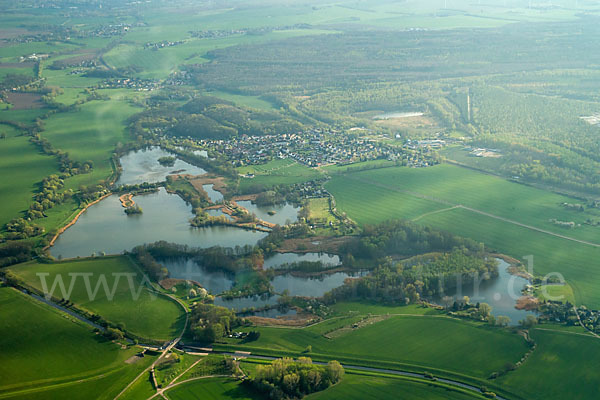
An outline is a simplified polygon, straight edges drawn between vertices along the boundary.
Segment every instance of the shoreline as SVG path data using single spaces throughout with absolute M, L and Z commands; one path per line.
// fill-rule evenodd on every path
M 77 213 L 73 219 L 66 225 L 58 230 L 57 234 L 53 237 L 49 243 L 43 250 L 46 251 L 54 245 L 59 236 L 76 223 L 82 214 L 90 207 L 99 202 L 112 195 L 112 193 L 108 193 L 88 204 L 81 210 Z

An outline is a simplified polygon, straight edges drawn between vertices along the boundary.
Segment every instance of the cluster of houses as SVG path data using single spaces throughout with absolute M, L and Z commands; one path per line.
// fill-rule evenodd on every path
M 144 44 L 144 49 L 158 50 L 158 49 L 175 46 L 180 45 L 185 43 L 185 41 L 181 40 L 177 41 L 165 41 L 154 43 L 149 42 Z
M 583 120 L 586 122 L 591 125 L 595 125 L 600 126 L 600 112 L 599 114 L 595 114 L 590 116 L 585 116 L 579 118 Z
M 98 89 L 115 89 L 120 88 L 135 89 L 139 91 L 151 91 L 157 89 L 161 87 L 160 82 L 156 80 L 143 79 L 135 78 L 126 78 L 122 79 L 113 79 L 107 80 L 98 85 Z
M 33 53 L 33 54 L 26 56 L 21 56 L 19 60 L 21 63 L 24 62 L 35 62 L 46 59 L 50 56 L 47 54 L 39 54 Z
M 224 155 L 235 162 L 236 166 L 260 164 L 276 158 L 284 159 L 289 158 L 310 167 L 339 164 L 349 164 L 354 162 L 378 159 L 395 159 L 402 158 L 404 151 L 400 148 L 385 145 L 372 139 L 354 136 L 332 129 L 327 130 L 317 128 L 306 132 L 288 133 L 278 135 L 250 136 L 245 135 L 225 140 L 201 140 L 201 146 Z
M 463 149 L 467 151 L 469 151 L 470 156 L 485 158 L 498 158 L 502 157 L 501 151 L 497 149 L 479 148 L 473 148 L 468 146 Z

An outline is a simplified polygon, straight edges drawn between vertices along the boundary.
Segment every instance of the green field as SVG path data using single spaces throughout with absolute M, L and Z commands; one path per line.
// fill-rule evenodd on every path
M 58 311 L 11 288 L 0 288 L 0 345 L 3 361 L 0 365 L 0 397 L 7 393 L 21 391 L 39 386 L 48 386 L 97 376 L 125 367 L 124 360 L 136 353 L 136 349 L 121 350 L 119 346 L 92 333 L 92 328 Z
M 262 397 L 249 391 L 240 385 L 239 381 L 233 378 L 207 378 L 186 383 L 167 391 L 167 397 L 171 400 L 187 400 L 191 399 L 214 400 L 228 399 L 245 400 L 260 399 Z
M 347 372 L 341 382 L 323 391 L 312 394 L 306 397 L 307 400 L 340 399 L 389 399 L 400 398 L 403 400 L 419 400 L 423 399 L 432 400 L 444 400 L 483 399 L 484 397 L 472 392 L 448 388 L 429 381 L 400 377 L 359 375 Z
M 356 317 L 328 320 L 321 324 L 302 329 L 270 328 L 259 328 L 261 335 L 257 341 L 245 344 L 233 341 L 229 342 L 237 348 L 251 351 L 256 354 L 281 354 L 300 355 L 307 345 L 313 346 L 309 357 L 335 359 L 347 363 L 416 370 L 429 369 L 443 374 L 454 373 L 479 379 L 485 379 L 493 372 L 501 369 L 505 363 L 517 361 L 528 350 L 524 341 L 520 336 L 502 330 L 437 316 L 405 316 L 398 315 L 356 330 L 351 331 L 333 339 L 326 339 L 323 334 L 340 327 L 351 325 Z
M 583 240 L 595 241 L 596 227 L 586 226 L 570 229 L 555 226 L 549 222 L 550 218 L 579 221 L 583 218 L 593 218 L 597 215 L 598 209 L 587 209 L 583 212 L 569 210 L 561 206 L 563 202 L 576 203 L 580 201 L 462 168 L 449 165 L 442 165 L 424 169 L 390 168 L 334 177 L 326 186 L 336 199 L 338 211 L 343 212 L 360 224 L 376 223 L 393 218 L 407 219 L 448 231 L 483 242 L 491 249 L 504 253 L 519 259 L 529 255 L 534 255 L 534 272 L 543 275 L 554 272 L 562 273 L 571 287 L 577 302 L 593 307 L 600 305 L 600 294 L 596 289 L 600 283 L 599 248 L 586 244 L 565 239 L 515 224 L 520 223 L 550 232 Z M 499 217 L 495 218 L 464 208 L 454 208 L 457 204 Z
M 91 173 L 76 176 L 66 181 L 66 186 L 76 188 L 81 184 L 91 184 L 107 178 L 112 174 L 110 158 L 118 142 L 124 143 L 128 141 L 126 130 L 126 119 L 140 110 L 129 104 L 126 100 L 112 99 L 108 101 L 93 101 L 85 104 L 76 112 L 58 113 L 47 119 L 45 130 L 42 134 L 56 148 L 69 153 L 71 159 L 83 162 L 91 159 L 95 165 Z
M 57 275 L 61 275 L 67 291 L 73 280 L 73 290 L 70 298 L 77 306 L 101 316 L 107 320 L 116 324 L 123 324 L 126 330 L 140 337 L 158 340 L 168 340 L 177 336 L 181 331 L 185 320 L 184 313 L 180 306 L 173 301 L 163 296 L 152 296 L 146 288 L 143 289 L 138 299 L 134 299 L 126 276 L 118 279 L 113 274 L 126 273 L 133 273 L 137 274 L 134 279 L 134 292 L 140 290 L 141 275 L 139 270 L 125 257 L 106 257 L 93 259 L 77 260 L 51 264 L 42 264 L 31 262 L 10 269 L 32 287 L 42 290 L 42 283 L 36 273 L 49 273 L 47 280 L 49 290 Z M 92 291 L 100 287 L 95 298 L 91 301 L 83 278 L 69 275 L 75 273 L 91 273 L 90 284 Z M 114 297 L 110 300 L 103 286 L 97 286 L 102 273 L 105 277 L 110 291 L 114 289 L 117 281 Z M 53 296 L 59 298 L 64 297 L 59 286 Z
M 182 44 L 175 46 L 163 48 L 159 50 L 144 49 L 142 44 L 148 41 L 148 37 L 140 36 L 141 42 L 135 44 L 130 41 L 117 45 L 103 56 L 104 61 L 113 68 L 124 68 L 130 66 L 135 66 L 142 69 L 137 75 L 142 78 L 151 79 L 163 79 L 176 70 L 179 65 L 184 64 L 201 63 L 207 61 L 204 57 L 208 51 L 238 45 L 258 43 L 270 40 L 277 40 L 292 37 L 328 33 L 328 31 L 312 30 L 286 30 L 271 32 L 259 35 L 233 35 L 225 38 L 205 39 L 189 38 Z M 160 40 L 165 40 L 165 31 L 161 30 Z M 197 23 L 188 26 L 187 30 L 191 30 Z M 137 37 L 133 35 L 128 36 L 129 40 Z M 180 23 L 178 29 L 183 28 Z
M 27 210 L 33 201 L 33 194 L 38 191 L 38 184 L 48 175 L 59 172 L 56 159 L 39 152 L 35 145 L 29 142 L 27 137 L 20 136 L 18 137 L 9 137 L 0 140 L 0 168 L 3 177 L 0 181 L 0 218 L 0 227 L 14 218 L 21 217 L 21 212 Z
M 319 171 L 302 165 L 291 159 L 275 159 L 265 164 L 242 167 L 238 168 L 239 174 L 255 174 L 254 178 L 241 178 L 240 183 L 240 188 L 245 188 L 256 185 L 262 185 L 268 188 L 277 185 L 289 185 L 309 181 L 318 178 L 322 176 Z
M 547 331 L 536 329 L 532 333 L 532 338 L 537 342 L 538 346 L 529 359 L 516 371 L 501 378 L 498 383 L 508 387 L 516 388 L 528 399 L 568 398 L 579 399 L 594 399 L 598 392 L 597 375 L 597 360 L 600 355 L 600 339 L 589 336 L 584 336 L 565 332 Z

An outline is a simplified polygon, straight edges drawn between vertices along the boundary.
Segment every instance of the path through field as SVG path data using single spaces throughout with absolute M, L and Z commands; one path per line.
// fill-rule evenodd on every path
M 358 181 L 362 183 L 405 194 L 418 198 L 431 201 L 449 206 L 450 207 L 425 214 L 424 214 L 414 219 L 413 222 L 428 215 L 447 211 L 459 208 L 488 217 L 545 234 L 586 245 L 594 247 L 600 248 L 600 244 L 574 238 L 529 225 L 503 217 L 499 216 L 480 210 L 460 204 L 454 204 L 446 200 L 426 195 L 416 192 L 402 189 L 370 180 L 354 176 L 351 174 L 344 176 L 350 179 Z

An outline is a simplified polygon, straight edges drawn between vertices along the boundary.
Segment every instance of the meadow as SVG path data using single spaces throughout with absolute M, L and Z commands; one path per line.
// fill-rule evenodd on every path
M 256 394 L 241 386 L 238 380 L 231 378 L 207 378 L 196 381 L 185 383 L 167 391 L 167 397 L 171 400 L 186 400 L 191 399 L 216 400 L 225 399 L 248 400 L 259 399 L 263 397 Z
M 312 346 L 312 352 L 305 354 L 315 359 L 336 359 L 344 363 L 375 366 L 416 371 L 431 370 L 434 374 L 459 376 L 463 379 L 484 380 L 493 372 L 502 369 L 507 362 L 516 362 L 528 349 L 522 337 L 504 330 L 470 323 L 441 316 L 431 315 L 393 315 L 382 321 L 349 332 L 328 340 L 324 334 L 349 325 L 361 318 L 356 314 L 355 316 L 328 320 L 320 324 L 301 329 L 260 327 L 261 336 L 258 340 L 244 345 L 230 339 L 227 345 L 219 345 L 215 347 L 243 349 L 254 353 L 279 356 L 286 355 L 300 356 L 308 345 Z M 443 337 L 438 334 L 444 332 Z M 409 314 L 410 310 L 404 312 Z
M 22 136 L 14 136 L 14 129 L 6 139 L 0 139 L 0 168 L 3 177 L 0 181 L 0 219 L 0 227 L 14 218 L 22 216 L 21 212 L 26 211 L 33 200 L 33 194 L 39 190 L 38 186 L 44 178 L 51 174 L 59 172 L 57 160 L 40 152 L 35 145 L 29 142 L 29 138 Z
M 315 393 L 306 397 L 307 400 L 344 399 L 358 399 L 374 398 L 378 399 L 389 398 L 396 398 L 400 395 L 403 400 L 418 400 L 422 399 L 435 400 L 451 400 L 484 399 L 484 397 L 473 392 L 469 391 L 451 388 L 429 381 L 403 377 L 399 377 L 368 375 L 357 374 L 347 370 L 345 375 L 341 382 L 331 387 L 324 391 Z
M 314 169 L 302 165 L 291 159 L 275 159 L 261 165 L 254 165 L 238 168 L 239 174 L 254 174 L 254 178 L 240 178 L 240 187 L 242 191 L 250 186 L 261 185 L 267 188 L 277 185 L 290 185 L 308 181 L 322 177 L 321 173 Z
M 70 298 L 76 306 L 99 315 L 111 322 L 117 324 L 122 324 L 127 331 L 142 338 L 166 341 L 175 337 L 180 333 L 185 321 L 184 312 L 177 303 L 163 296 L 153 296 L 145 286 L 137 300 L 133 298 L 127 278 L 123 277 L 119 279 L 114 274 L 127 273 L 137 274 L 134 278 L 134 291 L 140 290 L 141 280 L 141 272 L 127 257 L 102 257 L 98 258 L 69 261 L 50 264 L 43 264 L 31 262 L 10 268 L 15 274 L 29 285 L 42 291 L 42 284 L 38 273 L 50 273 L 46 279 L 50 290 L 57 275 L 62 277 L 66 290 L 73 284 L 73 290 Z M 99 287 L 98 292 L 94 300 L 90 300 L 83 277 L 69 276 L 69 274 L 85 273 L 93 274 L 90 278 L 90 286 L 93 291 Z M 98 287 L 101 274 L 105 276 L 109 290 L 115 290 L 114 298 L 109 299 L 103 286 Z M 64 297 L 58 286 L 54 295 L 58 298 Z
M 423 169 L 395 168 L 369 171 L 333 178 L 326 186 L 336 199 L 338 211 L 345 212 L 360 225 L 377 223 L 392 218 L 413 220 L 417 223 L 448 231 L 483 242 L 489 249 L 504 253 L 520 260 L 529 255 L 534 255 L 534 273 L 541 275 L 556 272 L 563 274 L 572 289 L 577 303 L 595 307 L 600 305 L 600 295 L 595 289 L 600 282 L 599 248 L 517 225 L 509 221 L 530 225 L 536 228 L 578 239 L 594 241 L 596 227 L 585 226 L 569 229 L 552 225 L 548 219 L 570 220 L 596 217 L 598 209 L 587 209 L 583 212 L 570 210 L 561 206 L 562 202 L 574 203 L 578 200 L 507 181 L 500 178 L 449 165 L 442 165 Z M 465 208 L 453 208 L 458 204 L 500 217 L 496 219 Z
M 45 121 L 45 129 L 42 136 L 48 139 L 55 148 L 68 152 L 71 159 L 82 162 L 89 160 L 93 161 L 94 166 L 91 173 L 78 175 L 67 180 L 65 187 L 77 189 L 81 184 L 89 185 L 110 177 L 113 172 L 110 159 L 117 143 L 124 143 L 130 140 L 126 131 L 126 119 L 141 110 L 129 104 L 127 100 L 119 98 L 114 98 L 109 101 L 92 101 L 84 104 L 75 112 L 58 113 L 53 115 Z
M 596 397 L 598 388 L 597 384 L 596 361 L 600 355 L 600 343 L 597 338 L 564 332 L 550 331 L 535 328 L 530 334 L 539 346 L 528 359 L 517 371 L 500 378 L 498 383 L 511 388 L 516 388 L 528 399 L 568 398 L 581 399 L 590 399 Z
M 121 350 L 120 346 L 94 334 L 92 328 L 12 288 L 2 287 L 0 291 L 0 345 L 3 361 L 0 365 L 0 398 L 10 393 L 15 393 L 41 386 L 57 385 L 77 380 L 83 380 L 103 374 L 109 374 L 114 370 L 124 367 L 124 361 L 136 353 L 136 349 Z

